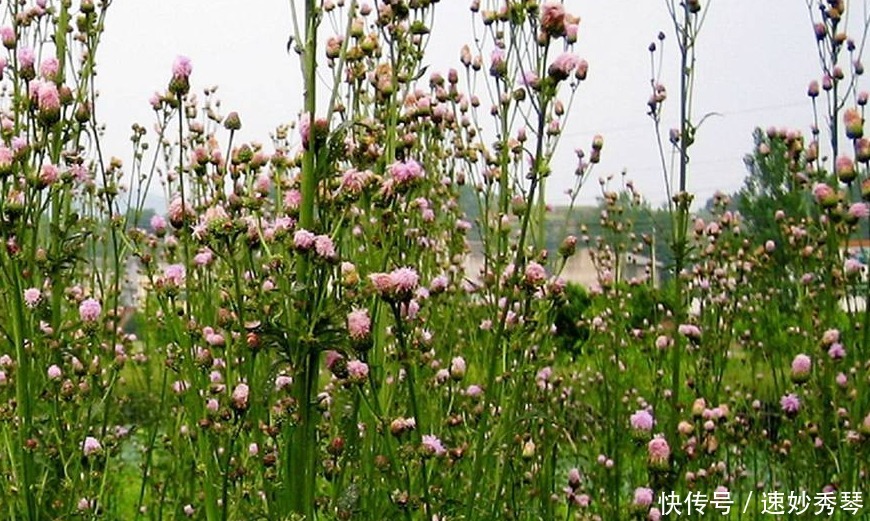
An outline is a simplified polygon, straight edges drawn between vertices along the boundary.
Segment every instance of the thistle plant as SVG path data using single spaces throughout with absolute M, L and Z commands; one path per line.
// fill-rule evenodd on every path
M 659 139 L 671 221 L 672 280 L 658 288 L 655 265 L 636 262 L 655 253 L 655 241 L 638 225 L 653 212 L 630 180 L 603 173 L 596 221 L 579 225 L 575 202 L 605 150 L 599 135 L 567 165 L 556 160 L 575 96 L 581 95 L 589 65 L 575 54 L 581 19 L 559 1 L 470 2 L 474 41 L 457 45 L 455 68 L 429 71 L 427 43 L 441 22 L 438 1 L 341 1 L 291 3 L 291 54 L 306 90 L 297 116 L 260 141 L 241 139 L 246 116 L 225 107 L 191 59 L 180 55 L 153 84 L 153 123 L 133 125 L 129 162 L 105 152 L 94 79 L 108 3 L 40 1 L 8 4 L 0 32 L 0 181 L 2 332 L 0 359 L 2 510 L 8 519 L 647 519 L 673 516 L 672 499 L 727 498 L 750 519 L 769 514 L 774 492 L 837 499 L 840 511 L 859 514 L 853 493 L 866 493 L 870 406 L 867 389 L 866 265 L 841 251 L 848 241 L 866 234 L 868 192 L 859 53 L 842 31 L 845 2 L 823 2 L 815 30 L 825 79 L 807 92 L 820 115 L 810 135 L 774 128 L 757 132 L 752 164 L 785 180 L 801 204 L 771 210 L 763 238 L 727 194 L 717 194 L 707 214 L 692 213 L 688 159 L 698 126 L 691 111 L 696 42 L 707 10 L 697 2 L 668 3 L 680 54 L 680 118 L 677 130 L 664 133 L 666 91 L 658 76 L 665 36 L 652 45 L 653 77 L 649 108 Z M 580 251 L 598 274 L 588 293 L 562 280 L 571 258 Z M 573 184 L 559 234 L 546 195 L 554 177 Z M 149 212 L 145 198 L 160 190 L 167 208 Z M 836 71 L 849 52 L 850 75 Z M 834 166 L 819 150 L 830 142 Z M 831 516 L 829 502 L 811 511 Z

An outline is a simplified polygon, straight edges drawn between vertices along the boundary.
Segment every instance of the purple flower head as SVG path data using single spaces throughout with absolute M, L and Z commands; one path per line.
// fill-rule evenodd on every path
M 780 403 L 782 409 L 787 415 L 792 416 L 796 415 L 799 411 L 801 406 L 801 402 L 798 396 L 792 393 L 786 395 L 781 398 Z
M 93 437 L 89 436 L 84 439 L 82 444 L 82 448 L 83 454 L 87 457 L 92 455 L 97 454 L 102 451 L 102 447 L 99 441 Z
M 466 361 L 461 357 L 456 356 L 451 360 L 450 371 L 450 376 L 457 380 L 461 380 L 465 376 L 467 368 Z
M 12 48 L 16 45 L 17 39 L 15 31 L 11 26 L 5 26 L 0 28 L 0 41 L 4 46 L 8 48 Z
M 29 69 L 33 69 L 35 62 L 35 56 L 34 52 L 32 48 L 25 46 L 19 48 L 17 55 L 20 68 Z
M 389 173 L 396 183 L 398 185 L 406 185 L 423 178 L 423 170 L 419 163 L 412 159 L 411 159 L 400 162 L 395 162 L 389 166 Z
M 239 383 L 232 392 L 232 404 L 235 409 L 240 410 L 244 410 L 248 408 L 249 392 L 250 390 L 248 385 L 244 383 Z
M 791 366 L 791 377 L 793 381 L 800 383 L 807 381 L 809 379 L 812 366 L 812 361 L 810 357 L 804 354 L 799 354 L 794 359 Z
M 328 260 L 336 259 L 337 254 L 332 239 L 327 235 L 317 235 L 314 239 L 314 249 L 317 255 L 322 258 Z
M 316 237 L 313 233 L 309 231 L 304 229 L 300 229 L 295 232 L 294 237 L 294 244 L 295 248 L 303 251 L 311 249 L 315 245 L 315 241 Z
M 524 278 L 525 283 L 531 287 L 538 287 L 546 281 L 547 274 L 545 268 L 537 262 L 532 261 L 525 267 Z
M 646 410 L 639 410 L 630 416 L 630 424 L 632 428 L 638 431 L 647 432 L 651 431 L 655 423 L 654 417 Z
M 358 383 L 364 383 L 368 377 L 369 372 L 369 368 L 367 364 L 359 360 L 351 360 L 347 362 L 347 367 L 348 377 L 351 382 Z
M 59 366 L 55 365 L 51 365 L 47 371 L 47 375 L 50 380 L 59 380 L 62 376 L 62 371 Z
M 846 356 L 846 352 L 842 344 L 838 342 L 834 342 L 828 350 L 828 354 L 831 359 L 836 360 L 841 360 Z
M 567 79 L 578 66 L 581 60 L 575 55 L 568 52 L 566 52 L 559 55 L 548 68 L 548 74 L 553 78 L 559 81 Z
M 652 489 L 645 487 L 637 487 L 634 492 L 634 498 L 633 502 L 635 506 L 646 508 L 650 507 L 653 502 L 653 493 Z
M 447 453 L 443 445 L 440 439 L 433 435 L 427 435 L 422 435 L 422 448 L 428 455 L 440 457 Z
M 102 311 L 101 304 L 96 300 L 92 298 L 88 298 L 81 303 L 79 307 L 79 311 L 80 319 L 85 322 L 90 323 L 96 322 L 99 318 Z
M 175 60 L 172 67 L 172 73 L 175 78 L 184 79 L 188 79 L 192 72 L 192 65 L 191 61 L 188 57 L 179 55 Z
M 411 293 L 416 289 L 419 282 L 419 277 L 416 271 L 409 267 L 403 267 L 395 270 L 389 275 L 395 288 L 398 292 L 407 293 Z
M 41 291 L 37 288 L 29 288 L 24 291 L 23 295 L 25 304 L 30 308 L 33 308 L 37 306 L 41 299 Z
M 540 23 L 542 29 L 548 36 L 559 37 L 564 34 L 566 27 L 566 12 L 562 3 L 557 1 L 547 1 L 541 8 L 541 15 Z
M 671 452 L 670 448 L 665 438 L 659 436 L 652 439 L 648 444 L 648 457 L 650 464 L 656 467 L 668 467 Z
M 167 266 L 164 270 L 164 281 L 169 285 L 178 287 L 184 284 L 185 278 L 185 269 L 183 265 L 179 264 L 174 264 Z
M 347 326 L 350 337 L 354 340 L 361 340 L 365 339 L 370 335 L 371 327 L 371 320 L 367 310 L 363 309 L 356 309 L 349 313 L 347 317 Z

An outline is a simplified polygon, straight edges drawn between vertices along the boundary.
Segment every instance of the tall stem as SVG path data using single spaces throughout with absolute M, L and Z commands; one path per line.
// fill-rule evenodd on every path
M 301 349 L 296 357 L 298 379 L 293 391 L 300 411 L 298 422 L 288 440 L 286 469 L 286 476 L 290 489 L 290 510 L 306 519 L 314 519 L 314 508 L 317 456 L 317 436 L 313 403 L 313 396 L 316 390 L 319 371 L 319 347 L 313 342 L 300 342 Z M 303 158 L 301 187 L 302 197 L 300 213 L 300 227 L 311 231 L 314 226 L 317 173 L 316 155 L 318 141 L 315 128 L 316 100 L 316 61 L 318 16 L 315 0 L 305 0 L 305 46 L 303 56 L 303 73 L 305 85 L 304 98 L 304 111 L 309 120 L 309 139 Z M 308 324 L 316 323 L 316 306 L 311 299 L 307 299 L 307 317 L 300 317 Z M 307 259 L 302 257 L 299 268 L 300 280 L 308 280 L 311 267 Z M 311 288 L 306 288 L 305 292 L 311 292 Z

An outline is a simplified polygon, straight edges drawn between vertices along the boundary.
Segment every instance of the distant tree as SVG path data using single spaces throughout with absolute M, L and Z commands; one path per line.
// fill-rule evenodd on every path
M 590 337 L 589 327 L 583 322 L 584 314 L 591 303 L 591 298 L 583 286 L 574 283 L 570 283 L 565 286 L 564 300 L 556 313 L 554 324 L 556 328 L 556 338 L 562 352 L 568 353 L 572 358 L 581 354 L 583 343 Z
M 779 225 L 775 219 L 776 212 L 782 210 L 787 216 L 797 218 L 807 213 L 807 201 L 805 193 L 799 186 L 800 180 L 795 175 L 805 170 L 805 163 L 802 137 L 776 132 L 765 132 L 757 127 L 753 134 L 755 146 L 753 152 L 745 156 L 744 162 L 748 170 L 748 175 L 742 189 L 736 193 L 733 201 L 743 216 L 747 226 L 757 240 L 762 241 L 780 239 Z
M 138 214 L 138 216 L 134 210 L 129 210 L 129 222 L 131 227 L 143 228 L 150 227 L 150 222 L 152 218 L 157 212 L 152 208 L 144 208 Z

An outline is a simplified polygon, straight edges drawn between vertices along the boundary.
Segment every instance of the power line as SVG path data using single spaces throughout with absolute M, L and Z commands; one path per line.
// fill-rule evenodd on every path
M 807 101 L 792 102 L 774 105 L 766 105 L 736 110 L 722 111 L 714 111 L 712 112 L 722 117 L 763 112 L 773 110 L 778 110 L 808 106 Z M 563 133 L 563 137 L 591 136 L 596 134 L 611 135 L 634 130 L 649 129 L 650 125 L 641 125 L 635 124 L 601 128 L 596 130 L 580 130 Z

